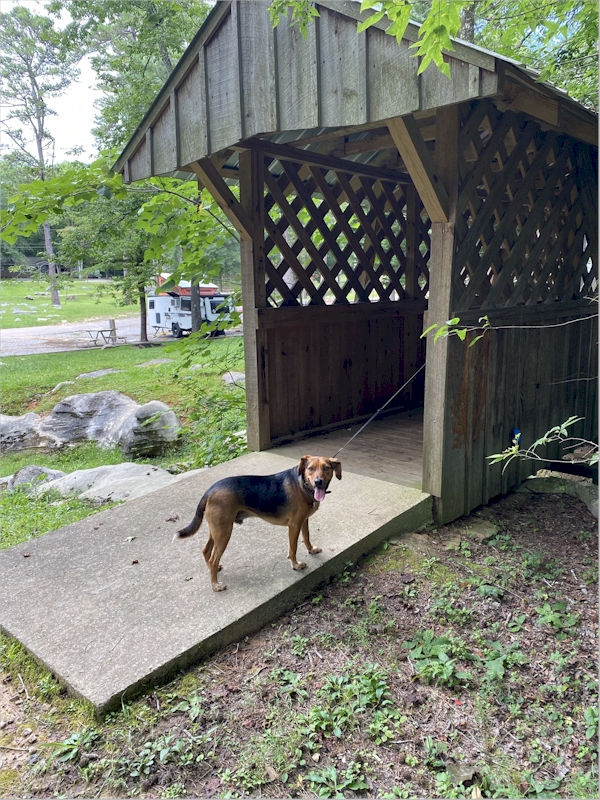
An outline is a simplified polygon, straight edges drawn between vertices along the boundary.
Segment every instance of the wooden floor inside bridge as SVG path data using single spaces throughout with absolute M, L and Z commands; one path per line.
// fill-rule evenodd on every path
M 415 409 L 374 420 L 338 456 L 344 468 L 353 473 L 421 490 L 423 462 L 423 409 Z M 318 434 L 274 448 L 273 453 L 299 459 L 305 454 L 332 456 L 359 430 L 363 422 L 329 432 Z

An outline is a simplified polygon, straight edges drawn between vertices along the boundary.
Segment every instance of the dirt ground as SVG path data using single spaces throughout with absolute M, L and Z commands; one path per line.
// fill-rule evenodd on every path
M 583 504 L 570 496 L 514 493 L 453 524 L 424 533 L 401 536 L 358 565 L 349 564 L 343 574 L 273 625 L 211 657 L 201 665 L 98 722 L 82 702 L 66 697 L 51 676 L 34 666 L 18 646 L 5 640 L 1 652 L 0 757 L 3 761 L 0 796 L 141 797 L 456 797 L 598 797 L 597 749 L 598 559 L 597 523 Z

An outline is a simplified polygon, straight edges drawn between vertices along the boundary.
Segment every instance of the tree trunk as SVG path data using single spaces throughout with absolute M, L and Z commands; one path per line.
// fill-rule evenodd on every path
M 473 0 L 473 2 L 464 7 L 461 12 L 461 25 L 459 34 L 459 38 L 467 42 L 474 43 L 475 39 L 475 8 L 477 4 L 477 0 Z
M 143 285 L 138 287 L 140 312 L 140 342 L 148 343 L 147 332 L 147 320 L 146 297 L 145 288 Z
M 192 331 L 193 333 L 199 331 L 202 324 L 201 306 L 201 302 L 199 286 L 198 284 L 191 284 L 191 309 Z
M 57 286 L 57 268 L 54 259 L 54 255 L 52 242 L 50 225 L 47 220 L 43 225 L 45 249 L 47 255 L 52 304 L 53 307 L 61 307 L 58 289 Z

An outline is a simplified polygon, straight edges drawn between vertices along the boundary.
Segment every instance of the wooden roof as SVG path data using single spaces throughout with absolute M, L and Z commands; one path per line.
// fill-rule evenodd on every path
M 189 164 L 217 153 L 221 173 L 235 178 L 237 161 L 236 147 L 251 137 L 265 137 L 276 143 L 290 143 L 312 150 L 326 150 L 331 155 L 384 168 L 402 169 L 388 123 L 390 119 L 413 114 L 425 142 L 435 141 L 435 112 L 438 107 L 491 96 L 502 111 L 508 108 L 531 115 L 547 127 L 565 132 L 588 143 L 597 144 L 597 117 L 558 89 L 535 81 L 534 74 L 514 61 L 457 40 L 454 51 L 446 54 L 453 80 L 449 80 L 433 65 L 417 76 L 419 63 L 408 48 L 417 39 L 418 26 L 411 23 L 401 44 L 384 32 L 388 24 L 383 21 L 357 35 L 356 22 L 364 17 L 357 3 L 322 0 L 316 4 L 321 16 L 311 25 L 306 39 L 284 20 L 274 29 L 267 11 L 268 1 L 229 0 L 217 3 L 114 166 L 127 182 L 155 176 L 190 172 Z

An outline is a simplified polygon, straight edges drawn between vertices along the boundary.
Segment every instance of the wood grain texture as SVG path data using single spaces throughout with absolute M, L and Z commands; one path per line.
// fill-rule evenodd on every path
M 281 130 L 288 130 L 316 128 L 319 124 L 317 28 L 310 24 L 306 40 L 302 36 L 298 26 L 291 27 L 288 19 L 282 19 L 275 30 L 276 65 L 277 71 L 277 101 L 279 113 L 279 126 Z
M 413 117 L 410 115 L 406 117 L 398 117 L 387 120 L 387 124 L 401 157 L 405 164 L 432 222 L 447 222 L 449 210 L 448 205 L 448 192 L 440 178 L 416 123 Z
M 242 134 L 239 59 L 239 48 L 237 26 L 237 22 L 230 13 L 223 21 L 206 47 L 207 102 L 208 110 L 210 151 L 215 152 L 241 140 Z
M 171 109 L 170 101 L 163 113 L 158 119 L 153 127 L 153 164 L 156 175 L 165 175 L 175 170 L 177 166 L 177 145 L 174 124 L 174 115 Z
M 367 71 L 366 56 L 366 33 L 357 34 L 355 26 L 345 17 L 328 9 L 322 11 L 318 24 L 320 80 L 320 124 L 326 126 L 338 126 L 360 124 L 367 121 L 366 82 Z
M 267 9 L 269 3 L 262 0 L 253 0 L 253 3 L 243 2 L 239 4 L 239 23 L 240 63 L 242 86 L 243 137 L 248 137 L 277 130 L 276 99 L 276 80 L 273 27 Z
M 192 67 L 178 90 L 181 163 L 187 164 L 197 159 L 202 154 L 206 154 L 208 149 L 204 60 L 204 54 L 202 50 L 198 59 Z
M 394 38 L 376 29 L 372 28 L 367 30 L 368 54 L 368 93 L 370 120 L 382 120 L 411 113 L 419 109 L 418 59 L 414 58 L 409 48 L 409 43 L 404 41 L 399 45 Z M 399 75 L 403 76 L 402 80 L 398 80 Z
M 271 366 L 267 351 L 266 332 L 259 326 L 256 310 L 266 306 L 265 289 L 264 227 L 265 222 L 264 199 L 264 161 L 259 153 L 247 151 L 240 155 L 240 206 L 250 223 L 248 231 L 250 237 L 241 242 L 242 299 L 244 310 L 244 340 L 248 445 L 250 450 L 262 450 L 268 446 L 271 438 L 271 413 L 268 378 Z
M 238 232 L 243 240 L 252 239 L 254 234 L 254 221 L 248 215 L 243 207 L 233 194 L 219 173 L 216 167 L 210 159 L 206 158 L 189 165 L 200 181 L 209 191 Z
M 345 313 L 339 314 L 337 306 L 327 307 L 328 315 L 317 326 L 310 323 L 310 314 L 306 315 L 306 323 L 264 328 L 267 335 L 267 350 L 269 354 L 269 395 L 272 399 L 270 421 L 272 441 L 294 436 L 371 413 L 381 406 L 408 377 L 408 363 L 421 365 L 424 354 L 423 341 L 405 335 L 405 314 L 392 313 L 371 319 L 362 313 L 355 321 Z M 409 408 L 423 403 L 423 382 L 421 376 L 393 403 L 394 407 Z M 415 315 L 415 328 L 422 327 L 422 315 Z

